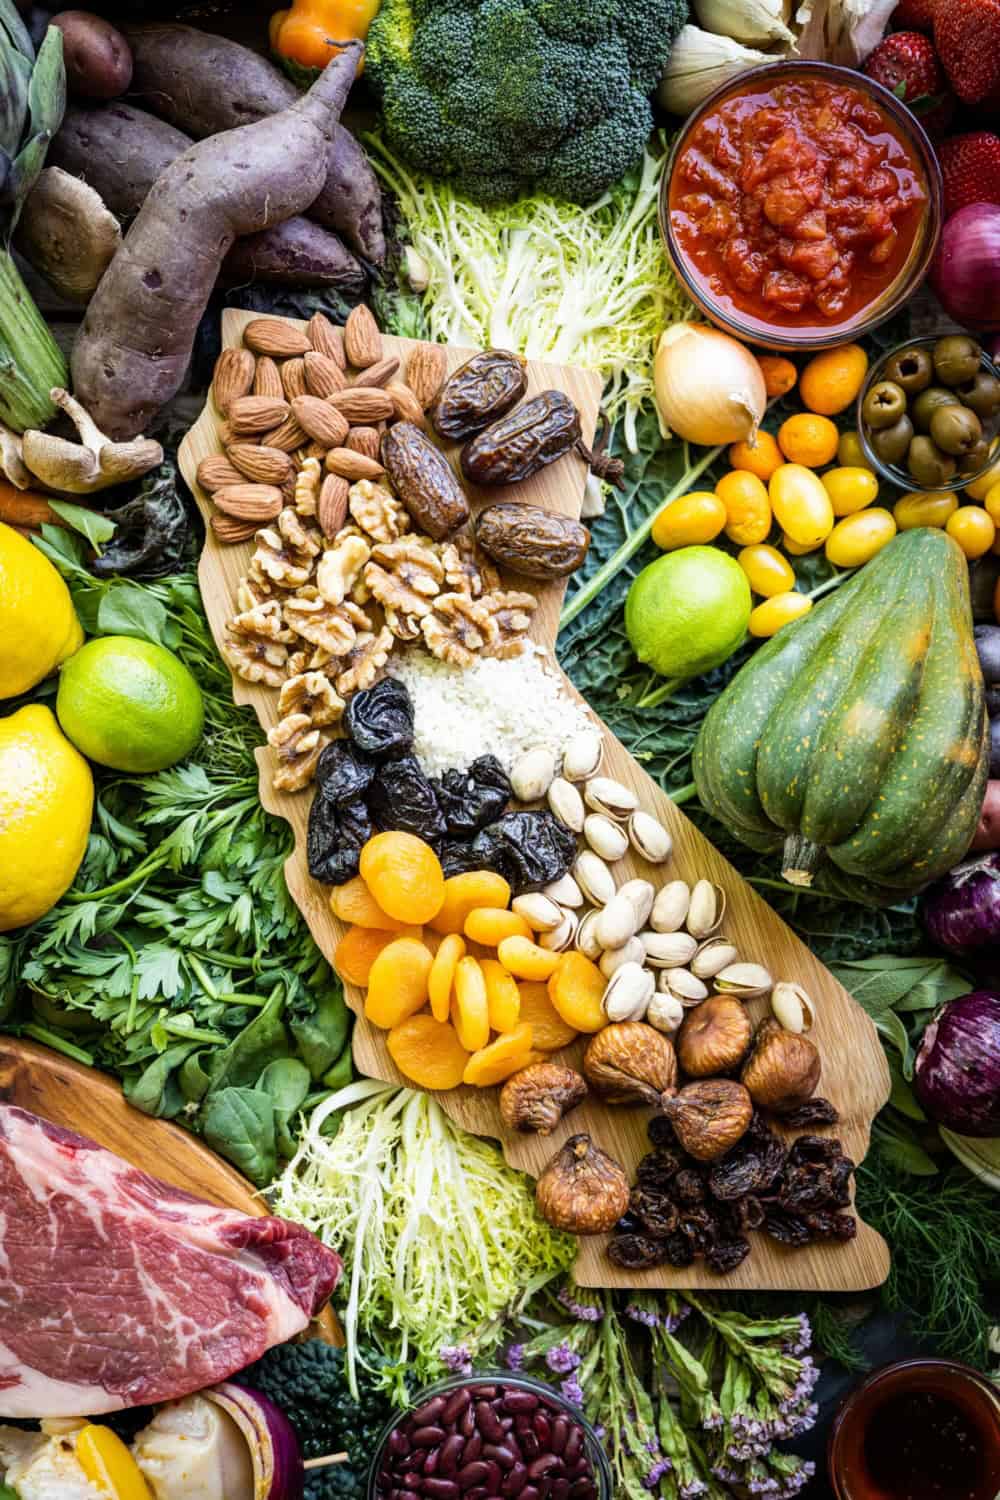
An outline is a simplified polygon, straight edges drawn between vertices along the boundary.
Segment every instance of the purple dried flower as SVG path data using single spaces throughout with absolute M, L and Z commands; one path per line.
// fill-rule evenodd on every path
M 672 1464 L 669 1458 L 661 1457 L 653 1466 L 643 1480 L 644 1487 L 650 1490 L 655 1489 L 663 1477 L 672 1470 Z
M 472 1370 L 472 1356 L 465 1344 L 457 1346 L 443 1346 L 439 1351 L 439 1357 L 442 1363 L 454 1374 L 470 1374 Z
M 571 1376 L 560 1383 L 560 1391 L 565 1400 L 574 1405 L 582 1408 L 584 1401 L 584 1391 L 575 1376 Z
M 507 1349 L 505 1357 L 505 1362 L 508 1369 L 515 1372 L 519 1371 L 523 1368 L 525 1344 L 513 1344 Z
M 706 1483 L 698 1478 L 694 1478 L 679 1487 L 679 1500 L 695 1500 L 707 1492 L 708 1487 Z
M 577 1368 L 581 1362 L 580 1356 L 564 1341 L 551 1348 L 546 1355 L 546 1363 L 553 1372 L 560 1374 L 568 1374 Z
M 563 1287 L 558 1294 L 558 1300 L 571 1314 L 577 1321 L 594 1322 L 600 1321 L 603 1316 L 603 1309 L 597 1305 L 581 1303 L 574 1298 L 569 1287 Z
M 663 1322 L 659 1315 L 650 1309 L 643 1308 L 635 1304 L 629 1304 L 625 1309 L 625 1315 L 631 1319 L 651 1329 L 661 1326 Z
M 810 1323 L 807 1315 L 803 1313 L 798 1316 L 798 1331 L 792 1334 L 782 1342 L 782 1351 L 795 1356 L 805 1353 L 809 1348 L 812 1342 L 812 1332 Z

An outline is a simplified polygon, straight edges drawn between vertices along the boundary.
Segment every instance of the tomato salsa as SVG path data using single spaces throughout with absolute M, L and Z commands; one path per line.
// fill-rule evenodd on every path
M 695 124 L 677 160 L 670 184 L 669 208 L 672 233 L 694 279 L 724 311 L 740 313 L 767 326 L 825 328 L 850 321 L 872 303 L 896 278 L 913 248 L 927 200 L 927 189 L 920 165 L 887 114 L 859 89 L 805 74 L 794 81 L 761 82 L 731 93 Z

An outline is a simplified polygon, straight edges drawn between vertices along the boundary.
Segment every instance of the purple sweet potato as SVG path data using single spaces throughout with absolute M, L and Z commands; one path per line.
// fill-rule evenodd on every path
M 265 59 L 235 41 L 177 24 L 126 26 L 125 31 L 134 56 L 132 97 L 162 119 L 200 139 L 257 120 L 287 108 L 299 96 L 294 84 Z M 339 125 L 333 133 L 328 154 L 326 180 L 307 216 L 340 234 L 349 247 L 374 265 L 384 264 L 385 248 L 381 211 L 381 194 L 377 178 L 362 148 L 346 128 Z
M 128 439 L 146 430 L 183 382 L 199 322 L 224 260 L 237 236 L 258 233 L 303 211 L 315 198 L 325 178 L 329 140 L 352 84 L 361 48 L 353 44 L 335 57 L 308 93 L 279 114 L 199 142 L 184 153 L 158 178 L 92 299 L 74 345 L 72 367 L 75 394 L 101 429 L 114 439 Z
M 279 285 L 306 287 L 330 287 L 351 295 L 360 295 L 364 290 L 367 278 L 362 266 L 335 234 L 303 216 L 297 215 L 284 223 L 261 233 L 238 238 L 222 264 L 220 282 L 227 287 L 257 281 Z

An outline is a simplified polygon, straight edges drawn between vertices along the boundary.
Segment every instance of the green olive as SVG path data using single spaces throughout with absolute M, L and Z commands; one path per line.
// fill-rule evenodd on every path
M 895 423 L 872 434 L 870 440 L 872 449 L 883 462 L 889 464 L 901 464 L 905 458 L 914 433 L 913 425 L 908 415 L 903 414 Z
M 982 439 L 982 426 L 975 412 L 963 405 L 955 403 L 939 407 L 932 415 L 929 433 L 936 445 L 946 453 L 957 455 L 965 453 Z
M 941 405 L 957 403 L 958 399 L 955 393 L 940 386 L 932 386 L 917 394 L 912 406 L 912 417 L 918 431 L 925 432 L 929 430 L 931 417 L 936 409 Z
M 981 347 L 967 335 L 948 335 L 938 340 L 931 352 L 936 378 L 946 386 L 953 387 L 973 379 L 980 366 L 981 358 Z
M 880 381 L 871 387 L 864 399 L 862 407 L 862 416 L 869 428 L 876 431 L 890 426 L 906 413 L 907 407 L 906 395 L 900 386 L 890 381 Z
M 1000 381 L 984 369 L 979 369 L 973 379 L 956 388 L 955 394 L 982 419 L 989 419 L 1000 406 Z
M 950 481 L 956 470 L 956 463 L 954 458 L 942 452 L 928 436 L 917 436 L 911 442 L 908 455 L 908 469 L 914 480 L 923 488 L 934 489 Z
M 909 395 L 915 395 L 929 386 L 933 377 L 933 366 L 931 356 L 928 350 L 921 348 L 913 348 L 896 353 L 888 360 L 884 368 L 884 378 L 898 385 Z
M 957 459 L 960 474 L 974 476 L 986 467 L 990 456 L 990 444 L 984 436 Z

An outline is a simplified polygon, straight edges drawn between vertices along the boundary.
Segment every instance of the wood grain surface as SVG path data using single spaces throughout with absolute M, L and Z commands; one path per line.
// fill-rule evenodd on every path
M 817 1019 L 813 1035 L 824 1059 L 820 1092 L 833 1100 L 842 1115 L 838 1133 L 849 1156 L 859 1162 L 867 1151 L 871 1121 L 890 1094 L 888 1068 L 872 1022 L 824 966 L 715 849 L 602 725 L 605 736 L 605 772 L 635 790 L 642 806 L 668 826 L 675 844 L 669 863 L 653 869 L 631 853 L 613 869 L 619 883 L 638 874 L 659 885 L 670 879 L 710 878 L 727 892 L 728 908 L 724 929 L 745 959 L 763 963 L 776 979 L 797 980 L 814 999 Z M 582 1286 L 758 1289 L 859 1290 L 880 1284 L 888 1274 L 889 1254 L 883 1239 L 861 1222 L 855 1241 L 788 1250 L 761 1234 L 752 1235 L 753 1252 L 735 1272 L 722 1280 L 699 1262 L 683 1271 L 664 1266 L 645 1272 L 622 1272 L 607 1261 L 604 1236 L 582 1242 L 574 1273 Z M 549 1139 L 508 1133 L 500 1122 L 496 1090 L 463 1087 L 437 1096 L 450 1117 L 469 1131 L 498 1140 L 509 1163 L 537 1175 L 566 1136 L 586 1130 L 631 1171 L 646 1148 L 647 1110 L 609 1108 L 591 1099 L 571 1114 Z M 287 794 L 274 791 L 270 749 L 257 750 L 262 803 L 293 826 L 297 844 L 285 867 L 288 885 L 322 951 L 331 959 L 344 927 L 329 911 L 328 889 L 309 877 L 304 844 L 311 793 Z M 236 583 L 246 570 L 253 544 L 220 547 L 209 530 L 199 572 L 205 606 L 217 644 L 222 648 Z M 586 475 L 583 463 L 573 455 L 501 495 L 578 517 Z M 564 390 L 580 408 L 585 441 L 594 432 L 600 393 L 598 378 L 574 368 L 530 364 L 528 395 L 550 387 Z M 361 1016 L 363 993 L 345 985 L 348 1002 L 358 1017 L 354 1032 L 354 1060 L 363 1074 L 393 1082 L 405 1082 L 388 1055 L 384 1035 Z M 210 403 L 181 446 L 181 468 L 206 517 L 212 512 L 208 497 L 197 485 L 194 473 L 202 456 L 220 451 L 214 411 Z M 564 584 L 530 584 L 540 599 L 531 636 L 550 651 L 555 642 Z M 265 730 L 276 721 L 277 692 L 234 679 L 234 701 L 252 705 Z M 223 343 L 236 346 L 251 315 L 231 310 L 223 314 Z M 497 494 L 468 487 L 474 513 Z M 385 337 L 386 352 L 405 356 L 411 341 Z M 448 348 L 450 369 L 462 363 L 471 351 Z M 561 1055 L 578 1066 L 584 1045 L 580 1041 Z M 755 1021 L 767 1011 L 766 1001 L 750 1006 Z M 565 690 L 579 697 L 565 675 Z
M 255 1217 L 266 1216 L 271 1210 L 247 1180 L 193 1135 L 170 1122 L 150 1117 L 127 1104 L 118 1082 L 43 1046 L 2 1035 L 0 1039 L 0 1102 L 16 1105 L 55 1124 L 88 1137 L 142 1171 L 213 1203 Z M 343 1344 L 343 1336 L 333 1310 L 329 1306 L 312 1322 L 311 1331 L 331 1343 Z

